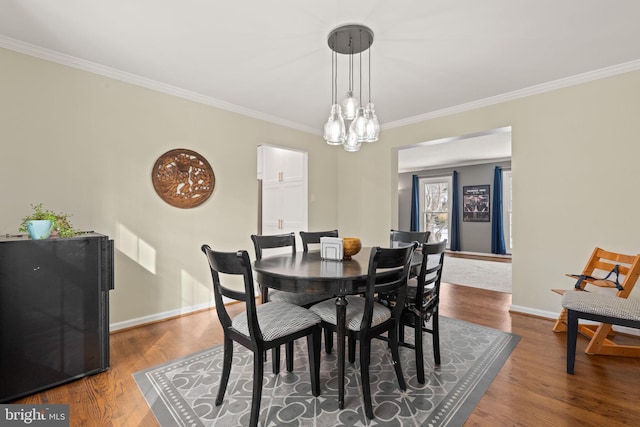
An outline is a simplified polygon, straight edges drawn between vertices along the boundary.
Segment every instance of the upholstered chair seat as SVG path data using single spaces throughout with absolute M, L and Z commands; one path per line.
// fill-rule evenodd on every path
M 365 311 L 365 298 L 358 296 L 350 296 L 346 298 L 348 303 L 346 307 L 346 328 L 352 331 L 360 331 L 362 325 L 362 321 Z M 309 310 L 318 315 L 324 321 L 333 324 L 337 323 L 335 303 L 333 300 L 326 300 L 311 307 Z M 388 308 L 381 304 L 373 302 L 373 313 L 370 327 L 374 327 L 383 323 L 391 318 L 391 312 Z
M 259 326 L 265 341 L 272 341 L 300 330 L 306 329 L 314 325 L 319 324 L 321 320 L 319 316 L 309 310 L 296 305 L 282 302 L 270 302 L 256 306 L 256 313 Z M 232 321 L 232 327 L 244 335 L 249 336 L 249 332 L 247 318 L 247 313 L 243 312 L 235 316 Z

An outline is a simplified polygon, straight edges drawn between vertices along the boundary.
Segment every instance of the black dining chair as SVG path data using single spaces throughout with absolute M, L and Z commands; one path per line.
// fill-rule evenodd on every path
M 407 245 L 411 245 L 414 241 L 420 244 L 426 243 L 428 240 L 430 235 L 430 231 L 403 231 L 391 229 L 390 232 L 390 247 L 397 247 Z
M 409 245 L 416 241 L 420 246 L 424 243 L 428 242 L 430 235 L 430 231 L 405 231 L 390 229 L 390 247 L 399 247 Z M 417 267 L 413 267 L 410 271 L 410 278 L 416 276 L 419 272 Z
M 257 426 L 263 385 L 264 355 L 265 351 L 306 336 L 307 342 L 312 395 L 320 396 L 319 373 L 320 367 L 321 319 L 309 310 L 295 305 L 282 302 L 272 302 L 256 305 L 252 270 L 248 253 L 244 251 L 230 252 L 220 252 L 212 250 L 207 244 L 201 247 L 208 260 L 212 276 L 216 310 L 224 331 L 224 354 L 221 379 L 215 403 L 217 407 L 222 404 L 229 378 L 233 359 L 234 341 L 253 352 L 253 384 L 250 422 L 250 426 Z M 231 319 L 224 305 L 223 297 L 245 302 L 246 311 L 237 315 Z M 230 275 L 244 277 L 244 292 L 232 289 L 222 283 L 221 278 Z
M 261 299 L 264 304 L 269 301 L 278 302 L 284 302 L 307 308 L 316 303 L 330 297 L 330 295 L 318 295 L 308 294 L 301 292 L 289 292 L 271 289 L 259 284 L 261 292 Z M 295 233 L 290 233 L 275 235 L 250 235 L 254 246 L 257 261 L 263 258 L 263 252 L 273 249 L 284 248 L 290 248 L 292 256 L 296 254 L 296 246 Z M 273 373 L 276 374 L 280 371 L 280 349 L 276 347 L 272 349 L 273 357 L 272 364 Z M 293 345 L 289 343 L 286 347 L 286 368 L 290 373 L 293 369 Z
M 299 232 L 303 246 L 303 251 L 308 253 L 310 244 L 321 244 L 321 237 L 339 237 L 338 230 L 318 231 L 314 232 L 302 231 Z
M 441 365 L 439 331 L 439 294 L 446 246 L 447 240 L 439 242 L 431 243 L 425 243 L 421 244 L 422 262 L 417 277 L 409 280 L 407 297 L 400 321 L 399 338 L 400 345 L 411 348 L 415 350 L 415 358 L 417 379 L 420 384 L 425 384 L 423 344 L 423 332 L 432 333 L 432 339 L 435 365 Z M 404 342 L 404 326 L 414 327 L 414 344 Z M 427 322 L 431 319 L 431 328 L 427 328 Z
M 371 340 L 378 337 L 382 334 L 387 333 L 390 351 L 400 390 L 407 390 L 401 367 L 398 349 L 398 334 L 399 321 L 406 297 L 408 275 L 414 250 L 418 244 L 414 245 L 400 248 L 384 248 L 376 247 L 372 248 L 369 259 L 367 281 L 364 296 L 348 296 L 346 310 L 346 334 L 349 340 L 356 340 L 360 342 L 360 370 L 363 396 L 365 404 L 365 412 L 368 418 L 373 419 L 373 411 L 370 386 L 369 369 L 371 354 Z M 310 310 L 321 317 L 323 327 L 328 328 L 335 332 L 337 328 L 336 310 L 334 301 L 327 300 L 311 306 Z M 375 295 L 379 292 L 390 294 L 394 294 L 397 304 L 390 308 L 375 301 Z
M 311 232 L 300 231 L 299 233 L 303 244 L 303 251 L 308 253 L 310 244 L 321 244 L 321 237 L 339 237 L 338 229 L 334 230 Z M 328 355 L 332 352 L 333 344 L 333 336 L 331 330 L 327 328 L 324 329 L 325 343 L 325 350 Z M 327 299 L 333 297 L 330 295 L 326 295 L 323 299 Z

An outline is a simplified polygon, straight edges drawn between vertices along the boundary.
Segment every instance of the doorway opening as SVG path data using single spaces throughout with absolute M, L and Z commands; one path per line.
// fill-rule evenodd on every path
M 420 230 L 430 230 L 436 239 L 438 231 L 441 239 L 445 235 L 451 240 L 452 203 L 454 192 L 458 192 L 459 201 L 458 235 L 461 243 L 460 252 L 491 255 L 492 222 L 497 214 L 491 204 L 495 196 L 494 172 L 497 166 L 502 169 L 502 204 L 503 228 L 507 253 L 511 253 L 514 241 L 511 224 L 513 219 L 512 208 L 511 126 L 471 134 L 423 142 L 398 149 L 398 228 L 410 230 L 413 176 L 418 176 L 420 185 Z M 463 187 L 488 189 L 489 215 L 485 215 L 481 221 L 463 221 L 462 210 Z M 452 188 L 453 171 L 457 172 L 457 189 Z

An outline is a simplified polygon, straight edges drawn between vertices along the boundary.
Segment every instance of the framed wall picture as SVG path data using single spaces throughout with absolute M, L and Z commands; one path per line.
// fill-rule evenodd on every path
M 463 221 L 468 222 L 490 222 L 490 185 L 478 185 L 476 186 L 463 186 Z

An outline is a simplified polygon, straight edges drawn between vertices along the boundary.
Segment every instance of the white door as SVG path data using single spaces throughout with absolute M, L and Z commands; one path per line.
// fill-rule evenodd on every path
M 259 146 L 258 151 L 258 178 L 262 183 L 262 202 L 261 211 L 262 215 L 261 224 L 263 235 L 279 234 L 294 232 L 299 240 L 299 231 L 306 231 L 308 214 L 307 205 L 307 153 L 270 146 Z M 301 247 L 301 243 L 298 239 L 297 246 Z

